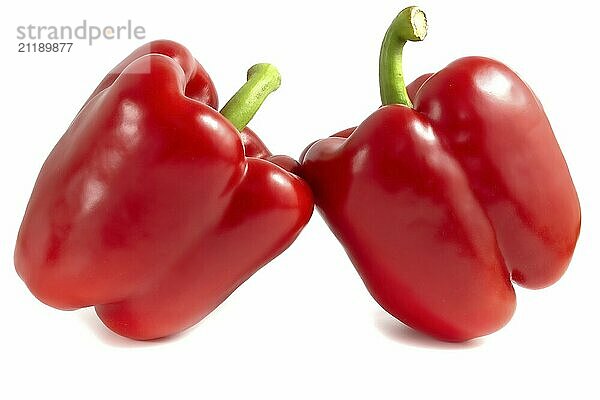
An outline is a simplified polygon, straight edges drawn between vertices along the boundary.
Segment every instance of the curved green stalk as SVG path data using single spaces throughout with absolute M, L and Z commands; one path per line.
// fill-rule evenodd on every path
M 379 75 L 381 100 L 383 105 L 392 104 L 401 104 L 412 108 L 412 104 L 407 93 L 402 68 L 402 54 L 404 46 L 407 41 L 420 41 L 425 38 L 427 31 L 427 21 L 424 12 L 417 7 L 408 7 L 401 11 L 393 21 L 387 31 L 382 43 L 379 62 Z
M 232 123 L 239 132 L 243 130 L 256 113 L 269 94 L 273 92 L 279 88 L 281 83 L 281 77 L 276 67 L 267 63 L 262 63 L 252 66 L 247 73 L 247 81 L 221 109 L 220 113 Z

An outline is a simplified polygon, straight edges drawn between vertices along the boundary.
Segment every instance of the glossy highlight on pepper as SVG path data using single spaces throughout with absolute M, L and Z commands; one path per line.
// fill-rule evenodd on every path
M 133 339 L 152 339 L 175 334 L 195 324 L 212 311 L 257 270 L 286 249 L 294 240 L 311 217 L 313 205 L 310 189 L 305 182 L 290 172 L 298 164 L 289 157 L 272 155 L 254 132 L 245 127 L 267 95 L 278 87 L 280 78 L 276 69 L 268 64 L 257 64 L 249 73 L 252 83 L 243 87 L 231 100 L 235 105 L 223 113 L 235 116 L 236 126 L 217 110 L 218 103 L 216 90 L 208 74 L 183 45 L 168 41 L 155 41 L 139 48 L 110 72 L 90 97 L 48 157 L 39 174 L 19 232 L 15 252 L 15 269 L 35 296 L 47 304 L 60 309 L 74 309 L 94 305 L 99 318 L 114 332 Z
M 525 82 L 501 62 L 481 57 L 460 58 L 435 74 L 425 74 L 405 88 L 402 67 L 402 52 L 406 41 L 420 41 L 427 35 L 425 14 L 415 6 L 403 10 L 392 23 L 383 41 L 380 58 L 380 85 L 382 106 L 358 126 L 313 143 L 302 153 L 300 173 L 311 185 L 317 208 L 345 249 L 372 296 L 388 312 L 413 328 L 445 341 L 463 341 L 494 332 L 506 324 L 513 314 L 517 302 L 511 280 L 527 288 L 542 288 L 556 282 L 565 271 L 571 259 L 579 233 L 581 216 L 578 198 L 565 161 L 540 102 Z

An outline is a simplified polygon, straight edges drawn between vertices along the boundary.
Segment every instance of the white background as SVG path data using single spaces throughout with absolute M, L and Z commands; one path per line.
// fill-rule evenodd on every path
M 0 148 L 1 200 L 0 295 L 0 399 L 117 399 L 130 398 L 283 399 L 330 398 L 600 398 L 598 379 L 598 332 L 600 277 L 598 266 L 600 191 L 597 184 L 600 107 L 597 52 L 598 14 L 588 3 L 571 1 L 561 7 L 521 1 L 471 2 L 421 1 L 431 25 L 425 42 L 406 45 L 405 71 L 409 81 L 425 72 L 439 69 L 463 55 L 484 55 L 504 61 L 527 81 L 544 104 L 570 168 L 581 200 L 584 222 L 573 262 L 562 280 L 546 290 L 532 291 L 517 288 L 518 306 L 513 319 L 504 329 L 487 337 L 459 345 L 436 342 L 409 329 L 385 314 L 369 295 L 343 251 L 317 213 L 290 249 L 257 273 L 199 325 L 171 339 L 142 343 L 124 339 L 105 329 L 90 309 L 64 313 L 41 304 L 30 294 L 13 269 L 12 256 L 17 231 L 39 168 L 86 98 L 107 71 L 141 43 L 135 40 L 76 42 L 70 54 L 17 54 L 17 25 L 80 25 L 84 18 L 92 25 L 121 25 L 129 20 L 146 28 L 147 39 L 170 38 L 187 46 L 212 76 L 223 104 L 244 81 L 247 67 L 261 61 L 277 65 L 283 77 L 282 88 L 268 99 L 251 124 L 274 152 L 298 156 L 305 144 L 360 122 L 379 106 L 377 73 L 379 45 L 388 24 L 407 3 L 396 1 L 335 2 L 331 1 L 276 2 L 172 1 L 155 4 L 105 0 L 93 2 L 18 2 L 0 16 L 2 144 Z

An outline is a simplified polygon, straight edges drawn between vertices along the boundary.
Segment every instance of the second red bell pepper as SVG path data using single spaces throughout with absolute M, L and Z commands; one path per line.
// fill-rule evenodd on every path
M 380 56 L 380 87 L 383 106 L 358 126 L 312 144 L 301 156 L 301 174 L 311 185 L 317 207 L 334 233 L 344 246 L 369 291 L 384 309 L 410 326 L 443 340 L 461 341 L 494 332 L 508 322 L 515 308 L 515 294 L 510 280 L 529 288 L 544 288 L 559 279 L 569 264 L 578 237 L 581 217 L 578 199 L 566 164 L 541 104 L 528 86 L 509 68 L 497 61 L 480 57 L 468 57 L 457 60 L 435 74 L 422 77 L 409 87 L 414 106 L 405 87 L 402 69 L 402 50 L 406 41 L 421 41 L 427 32 L 425 14 L 414 6 L 399 13 L 385 35 Z
M 99 318 L 113 331 L 133 339 L 152 339 L 174 334 L 195 324 L 219 305 L 246 279 L 290 245 L 310 218 L 313 206 L 310 190 L 306 183 L 288 171 L 297 165 L 288 157 L 273 157 L 254 133 L 244 128 L 268 94 L 279 87 L 280 76 L 275 68 L 267 64 L 259 64 L 249 69 L 247 82 L 219 114 L 215 87 L 206 72 L 184 47 L 173 42 L 157 41 L 140 48 L 115 68 L 99 85 L 48 157 L 39 174 L 19 232 L 15 253 L 15 268 L 34 295 L 47 304 L 60 309 L 74 309 L 94 305 Z

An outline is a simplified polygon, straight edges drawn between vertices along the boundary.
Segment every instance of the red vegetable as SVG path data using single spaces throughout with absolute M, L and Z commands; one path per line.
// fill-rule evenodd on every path
M 248 81 L 219 114 L 217 110 L 217 93 L 207 73 L 183 46 L 172 42 L 158 41 L 140 48 L 122 62 L 102 81 L 48 157 L 38 177 L 19 232 L 15 254 L 16 269 L 34 295 L 47 304 L 60 309 L 73 309 L 94 305 L 100 318 L 113 331 L 133 339 L 150 339 L 174 334 L 196 323 L 213 310 L 253 273 L 289 246 L 310 218 L 312 211 L 311 193 L 305 182 L 277 165 L 292 169 L 295 161 L 281 156 L 273 157 L 254 133 L 247 129 L 240 133 L 269 93 L 278 88 L 280 78 L 276 69 L 268 64 L 258 64 L 248 71 Z
M 550 285 L 562 276 L 571 258 L 580 229 L 579 202 L 566 164 L 541 104 L 527 85 L 506 66 L 494 60 L 478 57 L 458 59 L 436 74 L 422 77 L 408 87 L 415 102 L 413 107 L 404 85 L 401 61 L 404 42 L 422 40 L 426 33 L 426 20 L 422 11 L 412 6 L 402 11 L 390 26 L 383 42 L 380 60 L 380 87 L 383 106 L 358 126 L 312 144 L 301 157 L 301 174 L 311 185 L 317 207 L 348 253 L 369 291 L 384 309 L 410 326 L 443 340 L 462 341 L 496 331 L 508 322 L 514 312 L 515 296 L 510 280 L 529 288 L 539 288 Z

